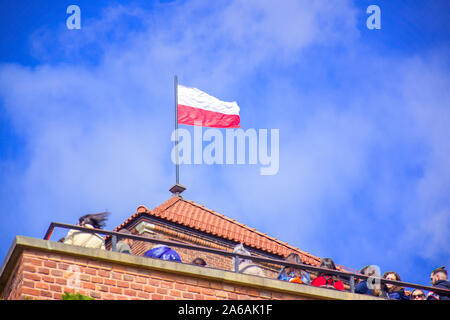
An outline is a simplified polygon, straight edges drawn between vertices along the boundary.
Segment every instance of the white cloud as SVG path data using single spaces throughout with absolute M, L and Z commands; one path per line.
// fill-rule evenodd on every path
M 30 165 L 23 174 L 24 192 L 23 207 L 49 212 L 56 206 L 61 210 L 66 206 L 74 206 L 73 210 L 77 212 L 80 203 L 91 204 L 99 209 L 113 199 L 116 206 L 128 199 L 136 200 L 136 193 L 144 197 L 146 185 L 152 192 L 169 187 L 171 171 L 167 172 L 172 121 L 172 90 L 169 77 L 177 71 L 194 83 L 202 83 L 209 88 L 212 81 L 219 92 L 230 86 L 239 86 L 241 77 L 247 75 L 259 65 L 279 55 L 293 59 L 301 49 L 326 37 L 317 18 L 326 16 L 326 29 L 336 21 L 351 21 L 342 17 L 352 15 L 342 9 L 349 4 L 340 4 L 335 10 L 307 1 L 289 1 L 279 5 L 264 1 L 251 2 L 239 1 L 219 3 L 211 7 L 211 2 L 197 1 L 187 3 L 167 11 L 161 10 L 161 16 L 155 16 L 138 8 L 119 6 L 107 8 L 102 12 L 101 19 L 85 19 L 80 32 L 67 32 L 63 26 L 55 31 L 40 28 L 31 38 L 35 56 L 48 62 L 33 68 L 11 65 L 2 65 L 0 75 L 0 91 L 7 110 L 19 134 L 26 138 Z M 130 32 L 130 25 L 134 25 L 139 21 L 138 31 Z M 75 61 L 72 65 L 61 61 Z
M 405 233 L 404 240 L 413 251 L 414 248 L 418 249 L 417 253 L 420 257 L 434 261 L 438 261 L 436 257 L 440 258 L 440 265 L 448 265 L 450 262 L 450 249 L 448 245 L 450 238 L 449 234 L 450 226 L 450 211 L 444 210 L 439 212 L 423 213 L 422 217 L 415 221 L 414 225 L 409 225 Z
M 47 62 L 34 68 L 4 64 L 0 68 L 0 95 L 17 131 L 26 141 L 29 166 L 21 173 L 11 177 L 24 189 L 20 199 L 14 199 L 29 219 L 29 228 L 46 226 L 50 220 L 73 220 L 84 212 L 108 209 L 115 214 L 108 228 L 117 225 L 142 203 L 152 208 L 166 199 L 174 177 L 170 155 L 173 120 L 173 99 L 172 76 L 177 72 L 182 83 L 199 87 L 224 99 L 240 97 L 242 121 L 247 127 L 280 128 L 280 171 L 275 177 L 259 176 L 259 166 L 182 167 L 182 182 L 188 186 L 187 197 L 317 255 L 335 253 L 338 263 L 360 259 L 383 259 L 392 264 L 402 251 L 408 259 L 418 254 L 430 259 L 438 259 L 444 254 L 448 228 L 449 142 L 443 137 L 449 137 L 448 75 L 438 62 L 444 58 L 439 53 L 434 56 L 435 63 L 429 64 L 427 57 L 410 60 L 372 56 L 358 46 L 357 13 L 348 1 L 236 1 L 231 2 L 191 1 L 156 10 L 158 16 L 138 8 L 114 7 L 106 9 L 100 19 L 84 21 L 81 34 L 41 30 L 32 39 L 34 54 Z M 402 240 L 418 234 L 422 237 L 420 252 L 411 244 L 406 252 Z M 321 51 L 320 57 L 332 55 L 326 62 L 311 56 L 311 50 Z M 340 58 L 332 56 L 337 47 L 345 47 Z M 419 168 L 420 175 L 404 172 L 408 167 Z M 136 20 L 139 25 L 137 32 L 127 33 Z M 441 227 L 433 233 L 436 224 Z

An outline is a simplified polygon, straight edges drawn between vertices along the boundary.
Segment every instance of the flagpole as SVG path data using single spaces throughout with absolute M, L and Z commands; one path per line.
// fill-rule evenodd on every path
M 179 159 L 178 144 L 179 140 L 178 131 L 178 79 L 177 75 L 175 75 L 174 80 L 175 104 L 175 143 L 176 163 L 176 184 L 179 184 Z
M 181 193 L 186 190 L 185 186 L 180 184 L 179 181 L 179 149 L 178 145 L 179 141 L 178 126 L 178 78 L 176 74 L 174 77 L 174 87 L 175 109 L 175 149 L 176 157 L 175 155 L 176 177 L 176 183 L 168 190 L 172 193 L 177 196 L 181 198 Z

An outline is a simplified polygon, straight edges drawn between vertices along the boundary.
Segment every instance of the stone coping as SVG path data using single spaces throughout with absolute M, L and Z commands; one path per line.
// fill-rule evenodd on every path
M 260 289 L 275 292 L 287 293 L 303 297 L 307 299 L 336 300 L 385 300 L 375 297 L 330 289 L 320 288 L 308 285 L 301 285 L 280 280 L 232 272 L 224 270 L 205 267 L 194 266 L 194 265 L 161 260 L 98 249 L 88 248 L 51 241 L 22 236 L 16 236 L 4 261 L 0 270 L 0 293 L 2 293 L 15 268 L 17 262 L 24 250 L 40 251 L 83 258 L 92 260 L 103 261 L 122 266 L 153 270 L 198 278 Z

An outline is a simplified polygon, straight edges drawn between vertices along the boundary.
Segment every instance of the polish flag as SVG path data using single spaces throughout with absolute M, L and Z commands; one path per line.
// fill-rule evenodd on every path
M 240 119 L 239 114 L 240 109 L 236 102 L 224 102 L 198 89 L 184 86 L 178 84 L 178 124 L 193 125 L 206 127 L 223 128 L 239 128 Z

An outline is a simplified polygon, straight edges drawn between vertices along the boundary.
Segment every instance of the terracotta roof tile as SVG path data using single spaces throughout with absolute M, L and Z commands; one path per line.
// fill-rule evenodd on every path
M 300 255 L 302 262 L 312 265 L 319 265 L 321 259 L 270 236 L 227 217 L 213 210 L 208 209 L 203 206 L 190 200 L 186 200 L 177 196 L 173 196 L 152 210 L 149 209 L 144 206 L 139 206 L 134 214 L 113 231 L 117 231 L 123 228 L 128 224 L 143 215 L 155 216 L 187 227 L 207 233 L 217 237 L 236 242 L 241 242 L 246 246 L 261 250 L 281 256 L 285 257 L 291 253 L 296 253 Z
M 242 242 L 244 245 L 286 257 L 291 252 L 299 253 L 303 261 L 309 264 L 316 265 L 320 264 L 320 258 L 314 256 L 277 239 L 269 236 L 245 225 L 207 208 L 190 200 L 186 200 L 176 196 L 173 196 L 162 204 L 151 211 L 142 206 L 138 208 L 137 213 L 131 217 L 127 221 L 134 218 L 138 213 L 142 212 L 198 230 L 219 237 L 236 242 Z

